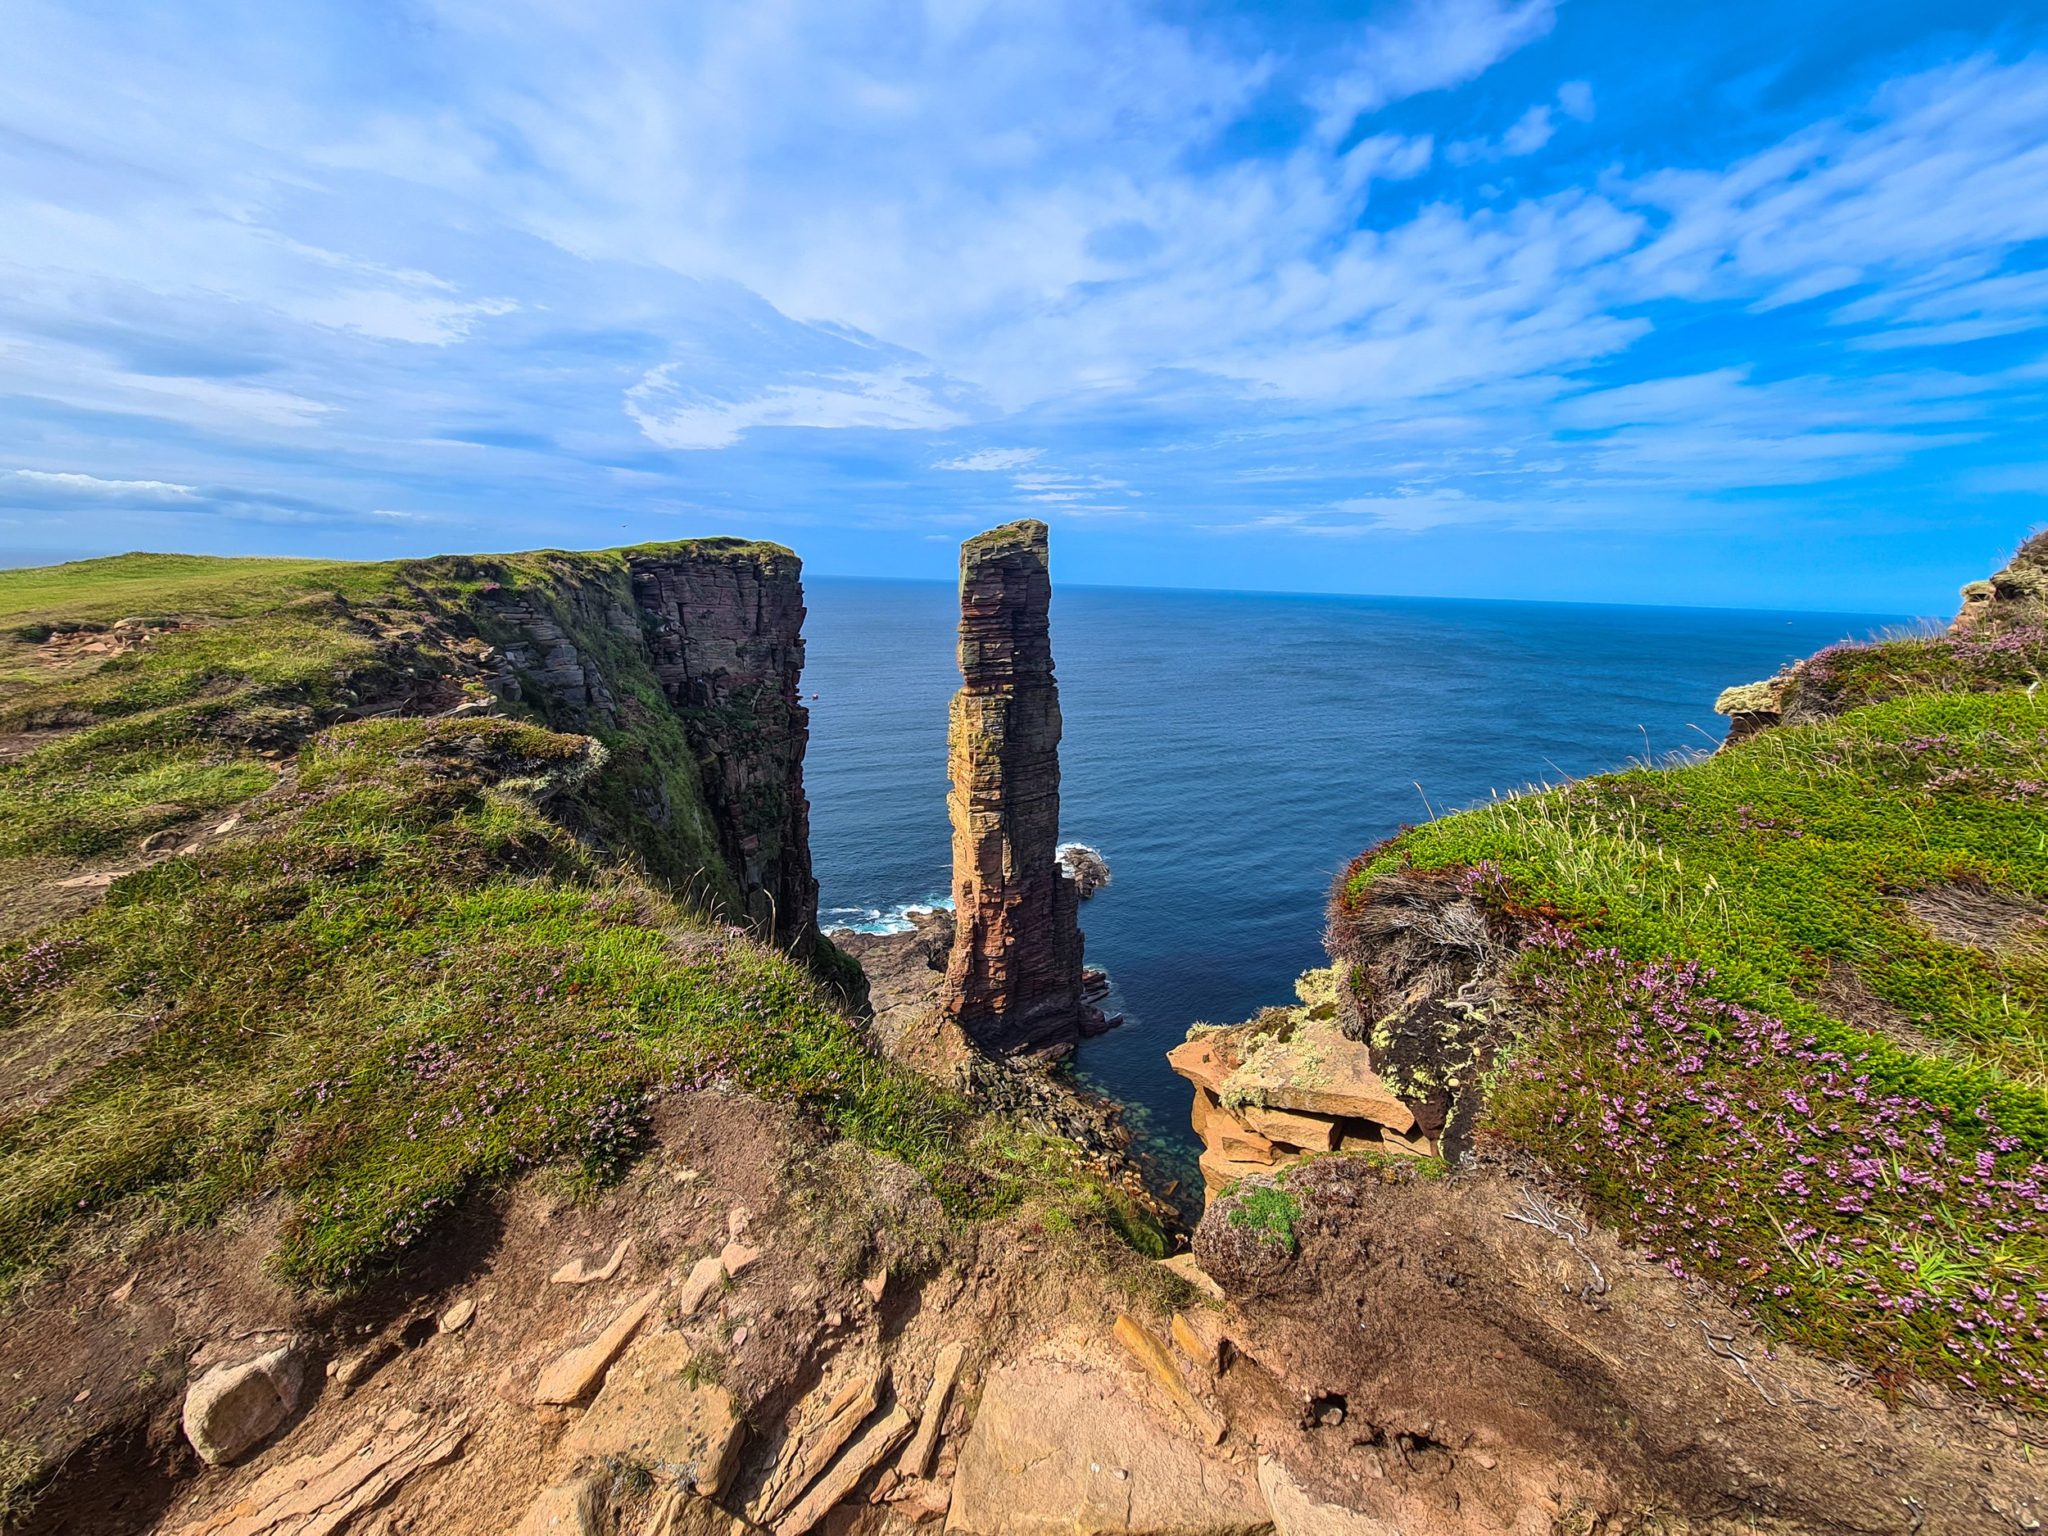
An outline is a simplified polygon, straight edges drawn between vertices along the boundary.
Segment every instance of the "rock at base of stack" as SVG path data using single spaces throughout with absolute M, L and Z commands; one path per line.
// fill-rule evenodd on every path
M 1003 1054 L 1068 1045 L 1083 1032 L 1082 951 L 1076 886 L 1058 865 L 1060 713 L 1050 645 L 1048 531 L 1044 523 L 1023 520 L 979 535 L 962 546 L 959 658 L 964 685 L 952 702 L 949 725 L 949 765 L 956 933 L 942 992 L 942 1007 L 980 1047 Z
M 1405 1155 L 1438 1155 L 1439 1142 L 1420 1127 L 1412 1110 L 1371 1070 L 1367 1047 L 1344 1036 L 1334 1020 L 1304 1009 L 1273 1009 L 1252 1022 L 1228 1028 L 1199 1027 L 1167 1057 L 1172 1069 L 1195 1085 L 1192 1125 L 1205 1146 L 1199 1162 L 1208 1200 L 1249 1175 L 1270 1174 L 1305 1156 L 1338 1151 L 1372 1151 Z

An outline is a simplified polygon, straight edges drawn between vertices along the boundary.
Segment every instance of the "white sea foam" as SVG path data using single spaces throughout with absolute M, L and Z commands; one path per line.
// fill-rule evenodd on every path
M 929 895 L 885 908 L 839 907 L 822 909 L 819 914 L 819 927 L 827 931 L 836 928 L 869 934 L 885 934 L 907 932 L 915 926 L 910 917 L 912 913 L 954 909 L 951 895 Z

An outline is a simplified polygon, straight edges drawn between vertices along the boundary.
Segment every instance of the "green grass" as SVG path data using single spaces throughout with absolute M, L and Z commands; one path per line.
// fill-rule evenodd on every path
M 2008 692 L 1915 695 L 1864 708 L 1824 724 L 1770 731 L 1690 766 L 1607 775 L 1481 807 L 1407 832 L 1349 874 L 1343 899 L 1365 900 L 1377 873 L 1406 862 L 1422 868 L 1486 866 L 1524 906 L 1555 908 L 1581 931 L 1638 959 L 1683 955 L 1713 967 L 1720 996 L 1762 1007 L 1836 1041 L 1867 1045 L 1816 1001 L 1832 973 L 1851 971 L 1907 1024 L 1947 1047 L 1941 1055 L 1891 1063 L 1920 1091 L 1957 1105 L 1990 1095 L 2004 1103 L 2014 1124 L 2048 1148 L 2048 1121 L 2039 1091 L 2048 1075 L 2048 949 L 2024 944 L 2001 953 L 1943 942 L 1907 912 L 1904 895 L 1965 880 L 2048 900 L 2048 699 Z
M 290 1279 L 344 1285 L 417 1240 L 440 1211 L 475 1187 L 541 1164 L 562 1164 L 593 1180 L 614 1172 L 638 1145 L 650 1096 L 668 1086 L 719 1081 L 809 1105 L 832 1127 L 936 1172 L 963 1121 L 962 1108 L 872 1057 L 859 1033 L 796 963 L 732 930 L 706 925 L 651 886 L 603 867 L 536 810 L 529 790 L 586 762 L 586 742 L 513 722 L 397 722 L 348 726 L 315 741 L 296 793 L 268 807 L 247 838 L 125 877 L 99 909 L 21 946 L 0 971 L 0 1027 L 74 1032 L 114 1018 L 149 1020 L 142 1042 L 39 1109 L 0 1125 L 0 1273 L 20 1272 L 57 1253 L 74 1233 L 110 1215 L 184 1225 L 213 1220 L 237 1200 L 280 1195 L 294 1207 L 276 1261 Z
M 1258 1240 L 1291 1253 L 1297 1247 L 1296 1228 L 1302 1214 L 1299 1200 L 1291 1191 L 1272 1185 L 1259 1184 L 1239 1188 L 1229 1209 L 1228 1219 L 1231 1225 L 1249 1230 Z
M 541 1167 L 590 1185 L 612 1178 L 636 1155 L 661 1095 L 703 1088 L 737 1089 L 797 1105 L 828 1130 L 920 1169 L 956 1216 L 988 1216 L 1026 1199 L 1164 1251 L 1151 1217 L 1051 1137 L 976 1117 L 965 1103 L 878 1056 L 819 974 L 740 928 L 685 726 L 637 649 L 601 618 L 604 598 L 631 605 L 625 556 L 545 553 L 367 565 L 140 556 L 0 576 L 0 729 L 54 733 L 0 770 L 0 894 L 37 891 L 69 869 L 128 869 L 88 911 L 74 901 L 0 931 L 0 1050 L 21 1075 L 0 1094 L 0 1295 L 72 1258 L 219 1221 L 260 1201 L 284 1206 L 274 1268 L 295 1285 L 345 1288 L 400 1260 L 457 1203 Z M 421 718 L 403 712 L 478 691 L 466 658 L 510 638 L 498 610 L 506 594 L 548 614 L 607 675 L 621 710 L 586 736 L 545 718 Z M 122 656 L 50 666 L 38 638 L 139 616 L 178 622 Z M 195 852 L 144 862 L 139 843 L 156 830 L 211 825 L 232 807 L 239 825 Z M 697 540 L 698 557 L 787 560 L 771 546 Z M 399 716 L 338 721 L 365 707 Z
M 1482 1143 L 1535 1153 L 1583 1187 L 1599 1212 L 1683 1273 L 1714 1279 L 1785 1337 L 1866 1364 L 1888 1388 L 1917 1376 L 2048 1407 L 2041 1297 L 2048 1271 L 2037 1188 L 2048 1160 L 2048 937 L 2029 925 L 1942 937 L 1908 907 L 1916 894 L 1975 891 L 2019 914 L 2048 899 L 2048 699 L 2038 696 L 2034 628 L 2016 625 L 1966 642 L 1927 638 L 1831 650 L 1805 667 L 1825 680 L 1838 717 L 1765 732 L 1688 765 L 1615 773 L 1497 801 L 1409 830 L 1358 860 L 1339 883 L 1332 914 L 1339 927 L 1371 903 L 1377 879 L 1399 868 L 1458 872 L 1461 888 L 1503 918 L 1568 937 L 1527 952 L 1510 971 L 1520 1035 L 1501 1041 L 1481 1125 Z M 1785 1107 L 1838 1096 L 1848 1104 L 1809 1122 Z
M 45 630 L 106 626 L 126 617 L 148 617 L 190 612 L 235 616 L 265 611 L 306 592 L 346 584 L 370 568 L 339 562 L 283 558 L 235 558 L 139 553 L 48 567 L 0 570 L 0 631 Z

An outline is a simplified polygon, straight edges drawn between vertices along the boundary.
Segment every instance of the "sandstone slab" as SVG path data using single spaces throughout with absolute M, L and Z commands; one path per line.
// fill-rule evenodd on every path
M 438 1422 L 405 1410 L 368 1433 L 345 1434 L 322 1453 L 298 1458 L 263 1474 L 226 1509 L 184 1527 L 179 1536 L 334 1536 L 358 1516 L 382 1503 L 412 1474 L 452 1459 L 460 1452 L 468 1430 L 464 1421 Z
M 1261 1457 L 1258 1469 L 1258 1483 L 1270 1511 L 1276 1536 L 1404 1536 L 1403 1528 L 1372 1516 L 1319 1500 L 1302 1489 L 1274 1457 Z
M 620 1240 L 607 1259 L 600 1261 L 582 1258 L 573 1259 L 565 1263 L 550 1276 L 552 1284 L 581 1285 L 610 1279 L 617 1273 L 622 1264 L 631 1241 L 629 1237 Z
M 602 1471 L 576 1475 L 543 1489 L 528 1505 L 514 1530 L 514 1536 L 602 1536 L 609 1502 L 605 1495 L 610 1476 Z
M 1128 1315 L 1119 1315 L 1114 1328 L 1114 1335 L 1206 1445 L 1217 1445 L 1226 1435 L 1225 1421 L 1196 1398 L 1181 1375 L 1165 1345 L 1146 1327 Z
M 1247 1105 L 1237 1114 L 1247 1128 L 1272 1142 L 1308 1151 L 1328 1152 L 1336 1149 L 1340 1122 L 1333 1117 L 1253 1105 Z
M 1035 1356 L 990 1371 L 974 1425 L 961 1447 L 947 1529 L 965 1536 L 1075 1536 L 1079 1533 L 1144 1533 L 1148 1536 L 1249 1536 L 1270 1526 L 1270 1517 L 1249 1468 L 1201 1444 L 1146 1400 L 1129 1373 L 1105 1362 Z
M 680 1334 L 662 1332 L 637 1339 L 609 1370 L 598 1396 L 564 1439 L 565 1447 L 580 1454 L 621 1457 L 659 1469 L 665 1476 L 686 1480 L 697 1493 L 711 1498 L 725 1490 L 737 1465 L 745 1428 L 728 1391 L 713 1384 L 692 1384 L 687 1378 L 692 1352 Z
M 1252 1127 L 1247 1120 L 1240 1120 L 1222 1109 L 1216 1098 L 1205 1089 L 1197 1088 L 1191 1120 L 1192 1128 L 1205 1145 L 1229 1160 L 1272 1165 L 1280 1159 L 1275 1142 Z
M 779 1451 L 776 1462 L 755 1498 L 750 1514 L 756 1525 L 773 1525 L 791 1508 L 878 1406 L 883 1380 L 879 1372 L 858 1371 L 829 1391 L 820 1389 L 801 1408 L 797 1425 Z
M 1311 1019 L 1299 1025 L 1284 1039 L 1272 1034 L 1254 1034 L 1239 1043 L 1239 1062 L 1218 1097 L 1226 1107 L 1255 1106 L 1366 1120 L 1405 1133 L 1415 1130 L 1415 1115 L 1370 1068 L 1367 1048 L 1345 1036 L 1334 1020 Z
M 1200 1265 L 1194 1255 L 1190 1252 L 1155 1261 L 1162 1268 L 1172 1273 L 1204 1295 L 1217 1302 L 1225 1301 L 1225 1291 Z
M 594 1340 L 566 1351 L 542 1372 L 532 1398 L 536 1405 L 567 1404 L 579 1401 L 597 1387 L 609 1366 L 658 1306 L 662 1290 L 655 1286 L 625 1306 Z
M 914 1420 L 898 1405 L 871 1426 L 825 1471 L 791 1510 L 773 1525 L 774 1536 L 804 1536 L 893 1452 L 911 1432 Z
M 915 1437 L 899 1460 L 898 1469 L 905 1477 L 922 1478 L 929 1476 L 937 1448 L 947 1405 L 965 1358 L 965 1346 L 954 1341 L 942 1347 L 935 1360 L 933 1377 L 927 1392 Z

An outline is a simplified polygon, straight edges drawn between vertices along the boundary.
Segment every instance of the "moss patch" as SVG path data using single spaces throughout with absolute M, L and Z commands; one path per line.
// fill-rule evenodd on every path
M 1237 1190 L 1227 1217 L 1230 1225 L 1248 1230 L 1261 1242 L 1291 1253 L 1297 1249 L 1296 1228 L 1302 1214 L 1299 1199 L 1291 1192 L 1278 1186 L 1261 1184 L 1243 1187 Z

